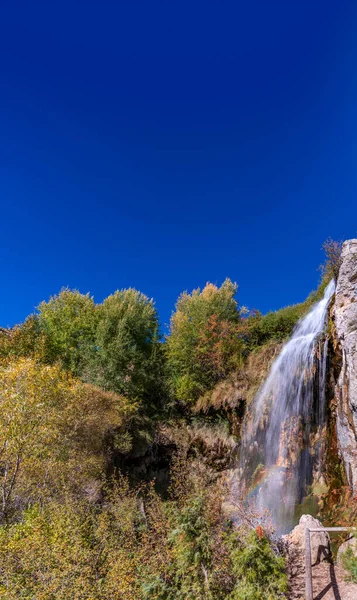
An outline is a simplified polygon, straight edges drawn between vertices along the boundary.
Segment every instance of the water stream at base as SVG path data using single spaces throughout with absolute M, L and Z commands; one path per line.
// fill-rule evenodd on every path
M 259 509 L 268 510 L 277 529 L 281 533 L 291 528 L 294 524 L 294 515 L 296 507 L 306 495 L 307 486 L 311 483 L 314 474 L 319 473 L 323 449 L 323 432 L 325 424 L 325 389 L 327 350 L 326 322 L 329 303 L 336 286 L 332 280 L 325 290 L 324 296 L 297 325 L 290 339 L 283 347 L 279 355 L 273 364 L 267 379 L 251 405 L 245 419 L 242 436 L 239 470 L 239 487 L 244 496 L 252 498 Z

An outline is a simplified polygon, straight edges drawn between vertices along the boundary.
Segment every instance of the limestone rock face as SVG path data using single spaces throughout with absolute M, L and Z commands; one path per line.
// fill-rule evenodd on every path
M 346 542 L 342 543 L 338 550 L 337 555 L 337 564 L 342 567 L 342 556 L 346 551 L 349 548 L 351 548 L 354 555 L 357 556 L 357 538 L 353 537 L 349 538 Z
M 310 515 L 302 515 L 298 525 L 288 534 L 282 537 L 283 542 L 289 556 L 294 556 L 302 564 L 304 564 L 305 556 L 306 542 L 305 532 L 307 527 L 312 528 L 318 528 L 322 527 L 321 522 Z M 322 530 L 321 533 L 315 532 L 310 534 L 311 554 L 312 565 L 318 564 L 324 560 L 329 559 L 331 555 L 330 539 L 328 533 Z
M 337 403 L 337 431 L 339 451 L 344 464 L 348 481 L 355 495 L 357 491 L 357 239 L 345 241 L 342 251 L 342 262 L 337 283 L 334 310 L 335 327 L 342 357 L 342 366 L 335 392 Z

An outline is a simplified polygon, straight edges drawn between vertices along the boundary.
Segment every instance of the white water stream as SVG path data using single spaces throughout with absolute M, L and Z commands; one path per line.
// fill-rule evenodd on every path
M 252 497 L 259 508 L 270 512 L 275 525 L 280 532 L 287 530 L 293 525 L 295 508 L 306 494 L 307 486 L 311 482 L 313 472 L 319 471 L 323 449 L 323 434 L 325 422 L 325 390 L 327 347 L 327 338 L 325 334 L 328 306 L 335 289 L 333 280 L 326 288 L 323 299 L 314 305 L 306 316 L 299 321 L 292 335 L 273 364 L 269 375 L 250 407 L 243 430 L 240 458 L 240 480 L 246 495 Z

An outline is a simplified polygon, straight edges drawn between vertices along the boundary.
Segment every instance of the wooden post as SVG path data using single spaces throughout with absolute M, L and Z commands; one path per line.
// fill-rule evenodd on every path
M 306 564 L 306 600 L 313 600 L 312 577 L 311 553 L 310 535 L 310 531 L 308 527 L 305 530 L 305 538 L 306 548 L 305 552 Z

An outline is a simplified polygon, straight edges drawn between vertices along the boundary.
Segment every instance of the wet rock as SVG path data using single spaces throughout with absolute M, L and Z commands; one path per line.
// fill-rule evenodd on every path
M 344 464 L 347 478 L 354 494 L 357 494 L 357 239 L 345 241 L 342 251 L 342 262 L 337 283 L 334 308 L 333 312 L 335 323 L 337 339 L 342 358 L 342 365 L 335 392 L 337 403 L 337 432 L 339 452 Z

